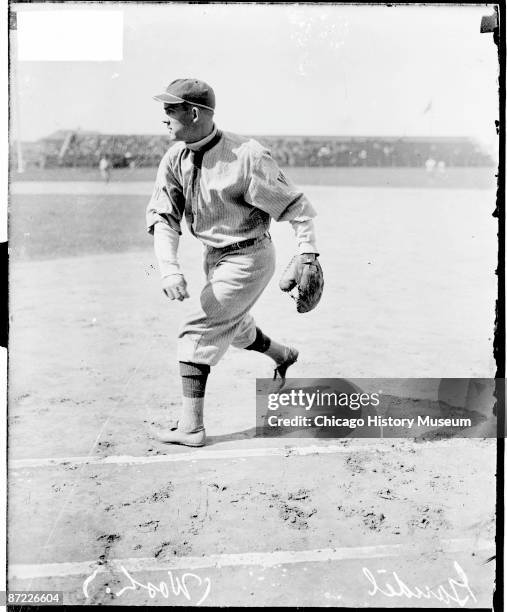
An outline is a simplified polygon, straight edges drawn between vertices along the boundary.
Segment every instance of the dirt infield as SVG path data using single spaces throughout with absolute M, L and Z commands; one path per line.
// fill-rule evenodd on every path
M 416 443 L 406 440 L 266 440 L 255 438 L 255 378 L 271 375 L 271 363 L 261 355 L 231 349 L 210 376 L 205 417 L 212 444 L 202 451 L 160 446 L 153 440 L 153 428 L 176 417 L 180 395 L 174 344 L 179 320 L 190 304 L 170 304 L 161 293 L 151 244 L 144 230 L 145 195 L 105 194 L 105 188 L 93 194 L 18 194 L 11 199 L 9 442 L 10 482 L 9 529 L 10 588 L 63 590 L 66 603 L 188 605 L 438 606 L 450 594 L 449 607 L 490 605 L 493 588 L 494 555 L 495 441 L 479 439 Z M 292 377 L 491 377 L 495 370 L 492 352 L 496 276 L 495 190 L 461 189 L 360 188 L 309 186 L 305 190 L 319 212 L 317 227 L 326 284 L 323 300 L 314 312 L 299 316 L 273 280 L 252 313 L 267 333 L 301 348 Z M 185 232 L 180 248 L 192 298 L 197 299 L 202 277 L 200 245 Z M 290 227 L 273 223 L 278 278 L 294 248 Z M 397 583 L 393 571 L 407 587 L 397 596 L 384 585 Z M 43 460 L 59 458 L 53 466 Z

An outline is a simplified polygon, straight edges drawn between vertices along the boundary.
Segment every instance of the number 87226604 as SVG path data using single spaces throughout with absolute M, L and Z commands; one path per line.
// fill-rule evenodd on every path
M 57 605 L 63 603 L 63 593 L 59 591 L 10 591 L 6 593 L 1 593 L 5 596 L 0 598 L 0 605 L 11 604 L 44 604 Z

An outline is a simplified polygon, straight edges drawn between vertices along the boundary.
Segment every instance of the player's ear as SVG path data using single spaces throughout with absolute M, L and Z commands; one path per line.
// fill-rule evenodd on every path
M 192 121 L 193 123 L 197 123 L 199 120 L 199 109 L 196 107 L 192 107 Z

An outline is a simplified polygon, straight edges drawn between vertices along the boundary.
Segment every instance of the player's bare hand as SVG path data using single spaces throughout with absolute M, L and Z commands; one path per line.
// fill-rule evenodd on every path
M 187 284 L 185 279 L 182 274 L 173 274 L 166 277 L 162 280 L 162 285 L 163 291 L 168 298 L 172 300 L 177 300 L 182 301 L 186 298 L 190 297 L 187 291 Z

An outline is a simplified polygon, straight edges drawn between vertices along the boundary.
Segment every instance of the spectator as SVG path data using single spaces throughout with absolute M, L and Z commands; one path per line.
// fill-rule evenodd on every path
M 436 162 L 433 158 L 429 157 L 425 162 L 425 167 L 427 172 L 429 173 L 433 173 L 435 169 L 436 163 Z
M 487 153 L 470 140 L 453 141 L 403 138 L 387 138 L 287 137 L 267 137 L 256 137 L 268 148 L 275 159 L 281 166 L 321 166 L 326 167 L 349 166 L 392 166 L 425 167 L 428 172 L 443 172 L 448 165 L 471 166 L 491 166 L 493 162 Z M 169 146 L 167 137 L 157 135 L 111 135 L 63 130 L 40 142 L 46 161 L 46 167 L 57 165 L 85 167 L 99 167 L 106 156 L 110 167 L 101 169 L 101 175 L 107 182 L 112 167 L 155 167 Z M 441 160 L 444 165 L 438 169 L 436 160 Z
M 107 156 L 103 156 L 100 160 L 99 165 L 100 173 L 103 180 L 107 183 L 109 182 L 111 173 L 111 165 L 108 157 Z

